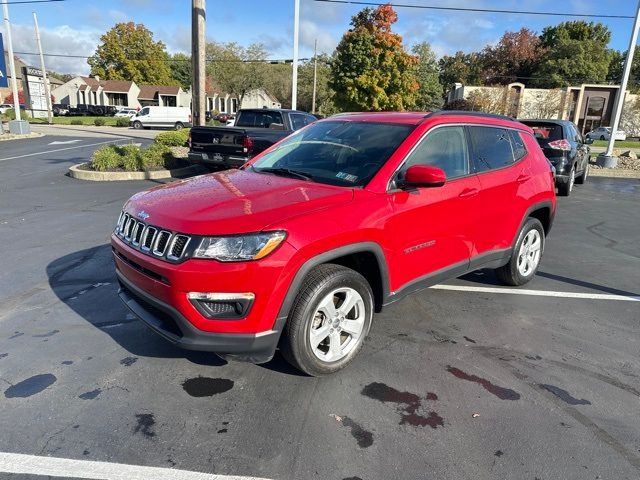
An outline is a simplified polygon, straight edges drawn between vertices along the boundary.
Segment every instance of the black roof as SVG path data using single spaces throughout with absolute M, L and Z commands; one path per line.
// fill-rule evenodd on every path
M 518 119 L 517 121 L 521 122 L 526 124 L 527 122 L 538 123 L 550 123 L 560 125 L 575 125 L 574 123 L 568 120 L 552 119 Z

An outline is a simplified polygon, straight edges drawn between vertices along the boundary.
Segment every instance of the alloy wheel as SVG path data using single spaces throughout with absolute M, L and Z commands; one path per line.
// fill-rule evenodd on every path
M 542 241 L 541 236 L 538 230 L 532 228 L 526 235 L 520 247 L 518 255 L 517 266 L 519 273 L 524 277 L 530 276 L 536 269 L 540 260 L 542 248 Z

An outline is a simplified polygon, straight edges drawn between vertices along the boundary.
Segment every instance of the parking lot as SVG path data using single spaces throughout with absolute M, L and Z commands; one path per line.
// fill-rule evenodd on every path
M 120 304 L 108 240 L 121 206 L 129 196 L 158 182 L 83 182 L 64 176 L 68 166 L 85 160 L 100 141 L 132 141 L 129 137 L 76 137 L 49 136 L 26 143 L 0 142 L 0 243 L 3 255 L 0 277 L 0 453 L 30 455 L 36 465 L 32 476 L 8 474 L 13 457 L 0 455 L 0 478 L 46 478 L 54 468 L 45 457 L 73 459 L 78 478 L 92 461 L 274 479 L 604 479 L 637 479 L 640 475 L 640 327 L 640 180 L 591 178 L 568 198 L 558 198 L 558 211 L 538 276 L 520 292 L 498 285 L 491 271 L 481 271 L 410 296 L 375 317 L 372 332 L 362 352 L 347 369 L 324 379 L 301 376 L 278 356 L 264 366 L 225 361 L 209 354 L 178 350 L 144 327 Z

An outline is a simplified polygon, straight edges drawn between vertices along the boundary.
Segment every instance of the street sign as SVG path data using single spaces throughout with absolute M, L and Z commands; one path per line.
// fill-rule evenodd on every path
M 2 35 L 0 32 L 0 87 L 7 88 L 8 86 L 8 76 L 7 69 L 5 63 L 4 52 L 4 48 Z

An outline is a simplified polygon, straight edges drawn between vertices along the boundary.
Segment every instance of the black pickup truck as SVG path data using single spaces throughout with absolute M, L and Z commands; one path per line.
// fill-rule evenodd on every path
M 206 127 L 194 127 L 190 130 L 188 161 L 192 163 L 214 168 L 238 168 L 255 155 L 261 152 L 291 133 L 315 121 L 316 117 L 304 112 L 292 110 L 278 109 L 240 109 L 237 114 L 234 126 Z

